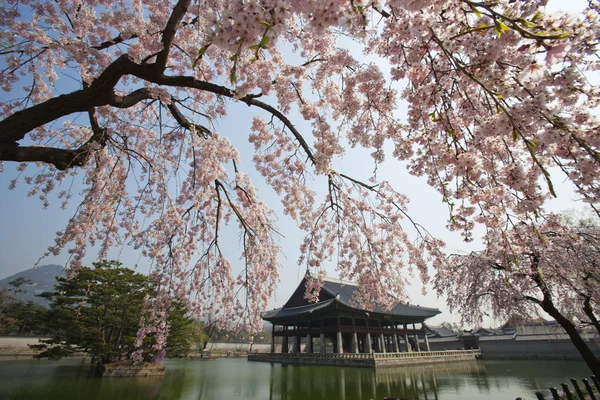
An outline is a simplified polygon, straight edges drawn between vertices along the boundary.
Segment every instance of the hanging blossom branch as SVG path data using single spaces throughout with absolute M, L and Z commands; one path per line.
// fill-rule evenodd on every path
M 593 4 L 577 17 L 541 13 L 542 1 L 517 2 L 504 0 L 494 2 L 413 0 L 296 2 L 284 0 L 271 5 L 256 2 L 146 1 L 140 10 L 123 1 L 108 10 L 90 3 L 52 2 L 36 8 L 15 0 L 7 0 L 0 7 L 0 21 L 4 34 L 0 53 L 7 67 L 0 72 L 0 87 L 11 94 L 0 106 L 0 160 L 21 162 L 11 188 L 24 181 L 46 206 L 54 192 L 65 208 L 82 179 L 81 203 L 48 252 L 69 251 L 74 268 L 84 260 L 88 246 L 99 244 L 104 255 L 110 248 L 131 246 L 151 261 L 164 295 L 188 296 L 196 313 L 209 312 L 221 321 L 233 320 L 259 327 L 259 310 L 265 307 L 278 278 L 275 218 L 241 168 L 239 153 L 213 122 L 228 115 L 226 104 L 241 101 L 263 116 L 253 120 L 248 139 L 254 147 L 255 168 L 281 197 L 286 212 L 306 234 L 301 261 L 322 279 L 325 260 L 334 259 L 341 276 L 358 281 L 363 289 L 355 300 L 366 307 L 389 306 L 401 299 L 416 270 L 423 281 L 429 280 L 429 267 L 443 269 L 442 244 L 408 216 L 408 198 L 384 182 L 334 171 L 348 144 L 369 149 L 375 169 L 391 157 L 438 190 L 449 211 L 448 226 L 472 241 L 474 225 L 483 224 L 490 235 L 498 233 L 507 254 L 512 253 L 518 237 L 500 234 L 544 216 L 544 204 L 550 196 L 562 196 L 551 184 L 556 164 L 586 202 L 598 210 L 600 141 L 595 111 L 600 104 L 599 91 L 587 78 L 600 67 L 595 59 L 600 28 L 598 7 Z M 232 263 L 219 238 L 232 226 L 240 232 L 241 265 Z M 339 35 L 360 39 L 367 57 L 382 57 L 387 63 L 370 64 L 339 45 Z M 503 290 L 500 284 L 483 293 L 465 296 L 472 302 Z M 82 86 L 73 90 L 58 79 L 75 74 Z M 296 50 L 303 60 L 291 62 L 281 48 Z M 310 181 L 325 184 L 326 196 L 319 198 Z M 43 164 L 30 174 L 32 162 Z M 406 116 L 397 113 L 406 104 Z M 509 272 L 493 269 L 498 276 Z
M 598 263 L 600 240 L 598 225 L 568 225 L 557 216 L 550 216 L 540 225 L 521 224 L 506 232 L 495 231 L 486 236 L 487 250 L 461 256 L 456 255 L 439 269 L 434 280 L 438 294 L 447 296 L 449 308 L 460 312 L 464 322 L 479 323 L 483 315 L 489 313 L 496 318 L 505 319 L 516 317 L 523 319 L 545 312 L 557 321 L 565 330 L 592 370 L 597 371 L 600 363 L 587 346 L 576 328 L 581 323 L 588 324 L 598 329 L 597 313 L 600 306 L 600 286 Z

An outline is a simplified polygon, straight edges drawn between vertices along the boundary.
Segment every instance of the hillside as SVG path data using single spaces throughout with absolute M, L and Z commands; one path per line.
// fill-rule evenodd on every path
M 46 306 L 48 305 L 48 301 L 42 298 L 36 297 L 36 294 L 53 290 L 56 276 L 61 275 L 63 268 L 62 266 L 54 264 L 50 264 L 26 270 L 0 280 L 0 290 L 6 288 L 10 289 L 14 288 L 8 283 L 20 277 L 33 281 L 32 284 L 24 284 L 19 288 L 25 291 L 24 293 L 18 293 L 16 297 L 20 301 L 26 302 L 31 301 Z

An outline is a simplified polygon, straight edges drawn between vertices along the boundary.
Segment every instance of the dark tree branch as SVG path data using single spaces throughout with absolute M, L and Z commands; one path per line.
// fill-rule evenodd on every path
M 119 108 L 128 108 L 133 106 L 143 100 L 151 99 L 152 97 L 149 89 L 145 88 L 141 88 L 134 91 L 124 96 L 120 96 L 113 93 L 110 98 L 108 105 Z
M 20 148 L 17 142 L 23 139 L 27 133 L 46 124 L 76 112 L 85 112 L 100 106 L 109 105 L 120 108 L 130 107 L 143 100 L 151 98 L 149 90 L 145 88 L 136 90 L 125 96 L 119 96 L 114 93 L 114 88 L 123 76 L 131 75 L 151 83 L 163 86 L 178 87 L 201 90 L 234 99 L 237 95 L 233 90 L 188 76 L 165 76 L 153 65 L 140 65 L 131 60 L 127 55 L 122 55 L 112 63 L 89 85 L 80 90 L 53 98 L 41 103 L 14 113 L 0 122 L 0 160 L 19 161 L 38 161 L 49 162 L 61 169 L 82 165 L 80 160 L 75 160 L 81 153 L 82 149 L 72 150 L 64 150 L 61 154 L 56 153 L 61 149 L 36 147 Z M 250 106 L 254 106 L 267 111 L 278 118 L 291 132 L 313 163 L 315 159 L 311 149 L 303 137 L 286 116 L 275 108 L 257 99 L 260 95 L 250 94 L 238 99 Z M 174 10 L 163 37 L 163 44 L 170 46 L 175 32 L 173 26 L 179 23 L 185 12 L 185 6 L 190 2 L 181 0 Z M 170 108 L 175 119 L 185 127 L 190 125 L 176 108 Z M 157 57 L 168 56 L 168 49 L 163 49 Z M 105 144 L 105 140 L 97 143 Z
M 600 334 L 600 323 L 596 317 L 594 313 L 594 311 L 591 305 L 591 297 L 587 296 L 584 301 L 583 310 L 590 320 L 593 326 L 595 327 L 599 334 Z
M 201 125 L 192 123 L 182 114 L 175 104 L 174 99 L 167 107 L 177 122 L 184 128 L 190 130 L 194 129 L 196 132 L 201 133 L 204 138 L 208 137 L 212 135 L 212 132 L 207 128 Z
M 112 90 L 122 76 L 135 66 L 141 68 L 127 57 L 123 55 L 109 65 L 97 79 L 91 85 L 80 90 L 53 98 L 41 103 L 14 113 L 0 122 L 0 144 L 16 146 L 18 141 L 24 138 L 26 134 L 36 128 L 70 114 L 78 112 L 84 112 L 95 107 L 109 104 L 112 96 Z M 0 152 L 0 159 L 4 159 L 3 152 Z
M 178 28 L 192 0 L 179 0 L 175 6 L 163 31 L 162 39 L 163 49 L 157 54 L 157 58 L 155 63 L 155 67 L 161 74 L 164 72 L 169 54 L 172 43 Z
M 126 38 L 123 37 L 121 33 L 119 35 L 112 39 L 108 41 L 106 41 L 96 46 L 91 47 L 97 50 L 103 50 L 124 42 L 131 39 L 135 39 L 138 38 L 138 34 L 133 34 Z
M 84 164 L 78 164 L 72 160 L 77 160 L 79 154 L 77 150 L 70 150 L 51 147 L 21 146 L 12 146 L 0 143 L 0 156 L 2 160 L 22 162 L 42 162 L 54 165 L 57 169 L 64 170 L 76 166 L 81 166 Z

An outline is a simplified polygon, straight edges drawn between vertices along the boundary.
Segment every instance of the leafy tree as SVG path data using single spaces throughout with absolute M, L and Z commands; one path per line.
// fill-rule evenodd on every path
M 462 333 L 463 331 L 463 329 L 456 323 L 445 322 L 441 323 L 441 326 L 446 328 L 454 332 L 458 333 Z
M 556 320 L 564 329 L 588 366 L 596 375 L 600 374 L 600 360 L 590 349 L 578 330 L 580 324 L 592 326 L 600 336 L 600 325 L 598 318 L 600 311 L 600 227 L 595 224 L 566 225 L 556 216 L 539 225 L 520 224 L 501 236 L 497 234 L 487 234 L 487 247 L 485 251 L 463 256 L 454 256 L 451 261 L 438 271 L 435 282 L 439 294 L 447 296 L 449 309 L 459 311 L 465 323 L 477 323 L 485 313 L 490 312 L 499 319 L 520 317 L 526 319 L 543 311 Z
M 204 334 L 199 323 L 191 318 L 186 316 L 188 309 L 184 302 L 180 301 L 176 301 L 172 304 L 168 319 L 169 333 L 166 343 L 166 356 L 170 358 L 178 358 L 187 357 L 195 344 L 203 340 Z
M 13 332 L 18 326 L 18 322 L 15 318 L 10 315 L 10 311 L 11 307 L 15 302 L 14 296 L 12 294 L 8 289 L 4 288 L 5 289 L 0 289 L 0 335 L 7 335 Z
M 335 257 L 342 278 L 355 279 L 361 287 L 356 300 L 366 307 L 388 307 L 403 298 L 407 272 L 415 268 L 428 280 L 427 266 L 443 267 L 445 260 L 441 244 L 407 214 L 408 198 L 377 178 L 377 166 L 391 157 L 438 190 L 449 211 L 449 226 L 471 241 L 475 222 L 498 234 L 516 222 L 530 223 L 543 214 L 546 199 L 557 195 L 552 179 L 563 176 L 575 185 L 578 195 L 598 211 L 600 164 L 599 122 L 595 116 L 600 102 L 600 91 L 587 79 L 600 69 L 596 56 L 600 26 L 600 6 L 593 0 L 579 17 L 544 12 L 545 1 L 405 0 L 244 1 L 172 0 L 131 2 L 7 0 L 0 4 L 4 66 L 0 74 L 0 87 L 10 94 L 0 104 L 0 160 L 20 162 L 18 178 L 32 185 L 29 195 L 38 195 L 46 206 L 55 192 L 62 203 L 72 198 L 69 175 L 80 173 L 85 188 L 76 211 L 49 251 L 56 255 L 68 246 L 74 270 L 80 265 L 89 246 L 98 245 L 102 257 L 114 243 L 127 243 L 153 259 L 157 275 L 172 287 L 182 287 L 201 298 L 196 311 L 212 312 L 221 325 L 233 320 L 260 329 L 260 312 L 266 308 L 278 280 L 278 248 L 274 213 L 258 198 L 258 192 L 227 135 L 240 132 L 215 132 L 215 120 L 228 116 L 227 104 L 249 105 L 258 114 L 248 129 L 256 169 L 281 197 L 284 211 L 306 234 L 300 259 L 321 278 L 324 262 Z M 363 147 L 373 156 L 373 175 L 355 178 L 336 167 L 348 148 Z M 241 231 L 243 271 L 238 274 L 228 261 L 233 258 L 221 245 L 223 227 L 230 222 Z M 323 284 L 320 278 L 310 283 L 307 293 Z M 157 314 L 156 326 L 166 326 L 164 314 Z M 34 164 L 34 171 L 22 172 L 28 163 Z
M 31 281 L 22 277 L 8 282 L 13 288 L 4 289 L 0 290 L 0 334 L 7 335 L 21 335 L 40 334 L 45 331 L 45 315 L 46 311 L 45 307 L 30 301 L 26 302 L 18 301 L 14 295 L 27 292 L 20 287 L 24 284 L 31 284 Z
M 31 347 L 43 351 L 35 357 L 42 358 L 58 359 L 82 352 L 91 355 L 102 363 L 112 362 L 128 357 L 133 351 L 143 306 L 146 298 L 155 294 L 154 290 L 148 278 L 144 275 L 123 267 L 117 261 L 102 261 L 93 264 L 93 268 L 81 267 L 70 279 L 58 277 L 54 291 L 43 295 L 51 301 L 47 317 L 47 324 L 51 338 Z
M 27 292 L 26 291 L 25 289 L 21 289 L 21 286 L 25 284 L 30 285 L 34 282 L 21 276 L 7 283 L 13 287 L 14 288 L 10 289 L 14 294 L 23 293 Z
M 14 319 L 15 325 L 13 329 L 8 334 L 26 335 L 37 334 L 43 334 L 46 330 L 46 325 L 45 325 L 47 309 L 44 307 L 31 301 L 26 302 L 16 301 L 16 300 L 9 303 L 5 310 L 6 316 Z
M 203 326 L 201 323 L 197 323 L 197 328 L 195 331 L 195 342 L 199 344 L 199 350 L 204 350 L 206 349 L 208 344 L 211 339 L 210 335 L 206 332 L 204 331 Z

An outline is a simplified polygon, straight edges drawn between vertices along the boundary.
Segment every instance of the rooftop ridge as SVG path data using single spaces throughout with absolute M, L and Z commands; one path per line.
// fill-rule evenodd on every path
M 357 283 L 349 281 L 346 281 L 339 278 L 327 277 L 325 277 L 324 280 L 325 281 L 342 285 L 346 285 L 351 286 L 358 287 Z

